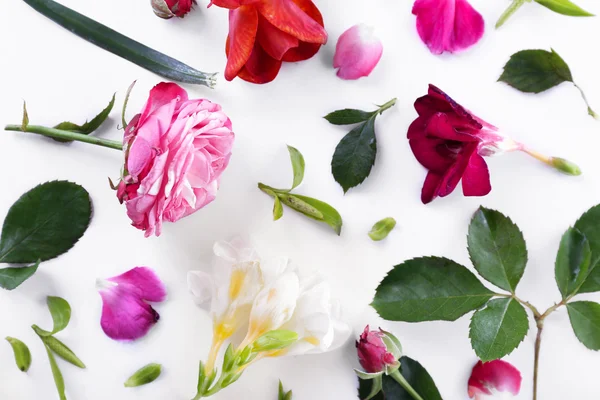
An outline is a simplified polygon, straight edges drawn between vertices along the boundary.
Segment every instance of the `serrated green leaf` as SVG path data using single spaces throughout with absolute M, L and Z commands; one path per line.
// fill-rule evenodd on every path
M 38 261 L 33 265 L 26 267 L 22 267 L 8 268 L 0 269 L 0 287 L 7 290 L 13 290 L 19 286 L 28 279 L 35 274 L 39 266 L 40 262 Z
M 591 259 L 591 251 L 589 243 L 586 237 L 579 231 L 575 228 L 569 228 L 562 237 L 555 264 L 555 278 L 563 299 L 576 294 L 579 288 L 587 277 Z
M 551 52 L 544 50 L 524 50 L 513 54 L 504 68 L 504 72 L 498 80 L 506 83 L 520 91 L 531 93 L 539 93 L 565 82 L 573 82 L 573 78 L 570 69 L 564 60 L 553 50 Z
M 468 236 L 468 249 L 471 260 L 478 273 L 489 282 L 507 291 L 514 292 L 524 272 L 527 261 L 527 251 L 525 242 L 522 234 L 518 227 L 507 217 L 497 211 L 480 207 L 471 220 Z
M 363 122 L 367 120 L 377 113 L 377 111 L 371 112 L 367 112 L 362 110 L 354 109 L 341 109 L 328 114 L 324 118 L 332 124 L 337 125 L 348 125 Z
M 395 218 L 389 217 L 381 220 L 375 223 L 368 235 L 374 241 L 380 241 L 386 238 L 396 225 Z
M 13 350 L 14 355 L 16 364 L 20 371 L 27 372 L 31 364 L 32 359 L 30 351 L 26 344 L 20 340 L 12 337 L 6 337 L 5 339 L 9 342 Z
M 46 345 L 46 349 L 53 376 L 60 400 L 66 400 L 64 379 L 56 361 L 56 360 L 50 349 Z
M 136 387 L 140 386 L 145 385 L 154 381 L 160 376 L 162 368 L 161 364 L 152 363 L 143 367 L 135 372 L 124 384 L 125 387 Z
M 47 304 L 53 320 L 53 328 L 52 332 L 44 330 L 40 328 L 36 329 L 36 333 L 40 336 L 44 337 L 53 335 L 61 331 L 66 328 L 70 320 L 71 314 L 71 308 L 68 302 L 62 298 L 58 297 L 48 296 L 47 299 Z
M 30 263 L 52 259 L 68 251 L 80 238 L 88 227 L 91 217 L 91 202 L 88 192 L 82 187 L 74 183 L 63 181 L 52 181 L 37 186 L 20 197 L 9 210 L 5 219 L 0 240 L 0 262 L 9 263 Z
M 575 224 L 574 227 L 582 233 L 586 238 L 588 240 L 591 252 L 591 259 L 587 276 L 577 293 L 587 293 L 600 291 L 600 205 L 596 205 L 583 214 Z
M 275 195 L 274 200 L 273 217 L 275 222 L 276 221 L 278 220 L 282 217 L 283 213 L 283 208 L 282 204 L 277 195 Z
M 591 350 L 600 350 L 600 304 L 589 301 L 579 301 L 566 304 L 571 324 L 575 334 L 581 343 Z
M 305 161 L 302 154 L 294 147 L 287 145 L 293 169 L 293 182 L 292 186 L 290 190 L 294 189 L 302 183 L 304 177 L 305 165 Z
M 90 121 L 86 121 L 84 124 L 80 125 L 67 121 L 61 122 L 53 128 L 89 135 L 90 134 L 100 127 L 108 117 L 114 106 L 115 100 L 115 95 L 113 94 L 112 98 L 108 105 L 95 117 Z M 54 140 L 61 142 L 72 142 L 68 140 L 54 138 Z
M 342 187 L 345 193 L 351 188 L 359 185 L 367 178 L 375 162 L 377 150 L 375 131 L 375 117 L 370 119 L 354 128 L 340 141 L 335 150 L 332 161 L 332 173 L 335 179 Z
M 328 204 L 322 201 L 309 197 L 295 194 L 293 196 L 317 210 L 321 214 L 321 218 L 315 218 L 310 215 L 305 214 L 310 217 L 326 223 L 340 236 L 343 223 L 342 218 L 338 211 L 334 208 Z
M 467 268 L 449 259 L 437 257 L 423 257 L 409 260 L 393 268 L 378 286 L 372 305 L 383 319 L 395 321 L 417 322 L 440 320 L 453 321 L 485 304 L 493 295 Z
M 586 16 L 584 17 L 594 16 L 594 15 L 584 10 L 575 4 L 568 0 L 534 0 L 539 4 L 555 12 L 563 15 L 572 16 Z
M 108 51 L 156 74 L 173 81 L 186 83 L 197 84 L 214 87 L 216 74 L 204 73 L 166 55 L 150 48 L 119 33 L 108 27 L 51 0 L 24 0 L 27 4 L 40 13 L 76 35 Z
M 23 105 L 23 114 L 22 119 L 21 130 L 26 133 L 26 129 L 29 124 L 29 118 L 26 106 L 26 102 L 24 100 Z
M 524 340 L 529 328 L 529 321 L 525 310 L 522 305 L 512 298 L 501 298 L 492 300 L 487 303 L 486 307 L 475 312 L 472 317 L 470 327 L 470 334 L 471 344 L 478 357 L 484 362 L 499 359 L 511 353 Z

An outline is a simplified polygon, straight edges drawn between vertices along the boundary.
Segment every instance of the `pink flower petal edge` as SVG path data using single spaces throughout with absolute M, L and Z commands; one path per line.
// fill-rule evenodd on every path
M 146 335 L 159 319 L 159 314 L 146 302 L 163 302 L 166 297 L 166 290 L 163 283 L 151 269 L 146 267 L 136 267 L 122 274 L 105 280 L 98 280 L 97 287 L 103 302 L 101 321 L 101 326 L 106 335 L 115 340 L 130 341 L 138 339 Z
M 471 376 L 468 382 L 468 397 L 477 400 L 482 399 L 486 395 L 492 395 L 496 392 L 508 392 L 516 396 L 520 391 L 522 379 L 520 371 L 509 363 L 501 360 L 490 361 L 483 364 L 480 360 L 473 368 Z
M 417 30 L 422 40 L 429 48 L 433 54 L 441 54 L 446 51 L 451 53 L 466 49 L 477 43 L 483 35 L 485 28 L 484 18 L 465 0 L 416 0 L 413 7 L 412 13 L 417 16 Z
M 373 70 L 381 59 L 383 51 L 383 46 L 380 40 L 373 35 L 374 29 L 361 23 L 350 28 L 343 33 L 338 40 L 333 64 L 334 68 L 338 68 L 337 76 L 343 79 L 349 80 L 353 80 L 370 75 Z

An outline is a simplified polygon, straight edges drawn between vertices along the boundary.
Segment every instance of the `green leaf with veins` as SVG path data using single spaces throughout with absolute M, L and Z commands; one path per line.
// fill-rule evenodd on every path
M 555 12 L 564 15 L 571 16 L 590 17 L 595 15 L 584 10 L 575 4 L 568 0 L 534 0 L 539 4 Z
M 575 334 L 581 343 L 585 345 L 589 349 L 597 351 L 600 350 L 600 304 L 589 301 L 578 301 L 576 302 L 568 303 L 567 308 L 571 324 Z
M 374 115 L 378 111 L 371 112 L 367 112 L 362 110 L 354 109 L 343 109 L 332 112 L 324 117 L 329 123 L 336 125 L 347 125 L 354 124 L 366 121 Z
M 36 332 L 39 336 L 45 337 L 53 335 L 65 329 L 70 321 L 71 313 L 71 308 L 69 304 L 65 299 L 59 297 L 49 296 L 47 298 L 47 304 L 53 320 L 53 331 L 48 331 L 44 330 L 38 327 L 38 331 L 37 329 Z
M 18 267 L 6 268 L 0 269 L 0 287 L 7 290 L 13 290 L 19 286 L 28 279 L 35 274 L 39 266 L 40 262 L 39 261 L 34 264 L 30 266 L 24 267 Z
M 562 237 L 555 264 L 555 280 L 564 300 L 571 296 L 575 295 L 587 276 L 591 260 L 591 252 L 590 245 L 586 237 L 580 231 L 575 228 L 569 228 Z
M 582 285 L 578 291 L 578 293 L 587 293 L 600 291 L 600 205 L 596 205 L 583 214 L 575 224 L 574 227 L 586 237 L 591 251 L 591 258 L 587 275 Z

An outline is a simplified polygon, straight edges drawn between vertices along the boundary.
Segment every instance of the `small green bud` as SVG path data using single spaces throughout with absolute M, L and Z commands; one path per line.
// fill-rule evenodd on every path
M 295 332 L 287 330 L 274 330 L 268 332 L 261 336 L 253 343 L 252 348 L 254 352 L 260 352 L 284 349 L 288 347 L 294 343 L 298 340 L 298 334 Z
M 135 387 L 144 385 L 152 382 L 160 376 L 161 372 L 161 365 L 159 364 L 152 363 L 143 367 L 137 371 L 125 382 L 124 387 Z
M 389 217 L 384 219 L 383 219 L 374 224 L 374 225 L 369 233 L 369 237 L 374 241 L 380 241 L 386 238 L 391 231 L 396 226 L 396 222 L 394 218 Z
M 551 165 L 556 169 L 564 173 L 569 175 L 576 176 L 581 175 L 581 171 L 579 167 L 575 164 L 565 159 L 557 157 L 552 157 L 550 161 Z

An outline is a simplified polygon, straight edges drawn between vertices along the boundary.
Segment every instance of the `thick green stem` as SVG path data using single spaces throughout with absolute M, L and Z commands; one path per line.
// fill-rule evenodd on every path
M 418 400 L 423 400 L 423 399 L 412 387 L 401 374 L 397 369 L 396 371 L 389 375 L 393 378 L 393 379 L 397 381 L 411 396 L 413 399 Z
M 118 150 L 122 150 L 123 146 L 121 142 L 110 140 L 68 131 L 51 128 L 35 125 L 27 125 L 24 131 L 41 135 L 53 138 L 73 141 L 77 141 L 114 149 Z M 12 131 L 23 132 L 22 125 L 8 125 L 4 127 L 6 131 Z

